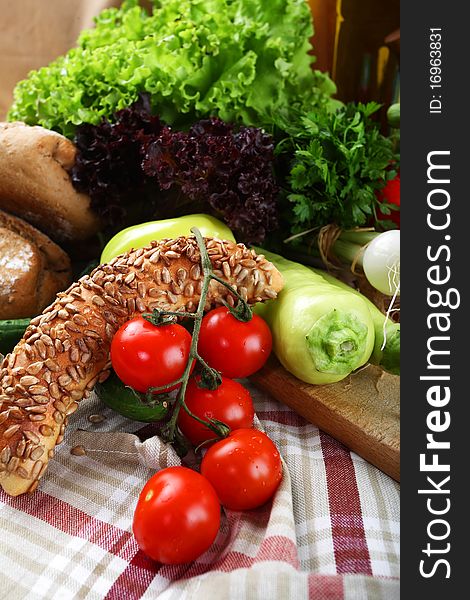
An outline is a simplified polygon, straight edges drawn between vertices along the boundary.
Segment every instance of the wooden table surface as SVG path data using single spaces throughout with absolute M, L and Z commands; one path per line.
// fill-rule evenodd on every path
M 263 369 L 251 377 L 255 385 L 267 391 L 278 400 L 287 405 L 311 422 L 396 480 L 400 481 L 400 378 L 389 374 L 376 367 L 370 365 L 337 383 L 317 386 L 304 383 L 286 371 L 275 358 L 271 358 Z

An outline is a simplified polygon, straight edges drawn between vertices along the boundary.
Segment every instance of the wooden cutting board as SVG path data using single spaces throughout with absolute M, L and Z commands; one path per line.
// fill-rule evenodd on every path
M 396 480 L 400 481 L 400 378 L 389 374 L 371 365 L 337 383 L 317 386 L 304 383 L 286 371 L 275 358 L 271 358 L 263 369 L 250 378 L 255 385 L 268 392 L 279 401 L 287 405 L 308 420 Z

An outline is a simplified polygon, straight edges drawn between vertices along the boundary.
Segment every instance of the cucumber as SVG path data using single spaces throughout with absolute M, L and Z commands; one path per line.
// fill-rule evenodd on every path
M 127 418 L 137 421 L 146 422 L 151 422 L 158 421 L 164 418 L 167 412 L 167 407 L 162 403 L 151 406 L 139 399 L 138 393 L 133 391 L 122 382 L 113 371 L 110 376 L 105 382 L 96 384 L 95 390 L 101 400 L 108 406 L 116 412 Z M 158 395 L 154 397 L 158 400 Z
M 6 320 L 0 320 L 0 353 L 5 355 L 12 351 L 15 346 L 22 337 L 30 321 L 29 317 L 24 319 Z

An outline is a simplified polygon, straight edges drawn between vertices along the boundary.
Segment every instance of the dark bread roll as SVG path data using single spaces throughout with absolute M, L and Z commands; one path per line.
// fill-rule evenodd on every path
M 23 220 L 8 214 L 0 210 L 0 319 L 12 319 L 37 316 L 55 297 L 58 292 L 67 288 L 71 280 L 71 266 L 69 258 L 65 252 L 45 235 Z
M 12 123 L 0 123 L 0 208 L 24 219 L 46 233 L 53 239 L 60 242 L 85 239 L 95 234 L 100 228 L 99 220 L 90 207 L 90 200 L 88 196 L 77 192 L 73 187 L 69 173 L 74 163 L 76 151 L 75 145 L 69 140 L 56 132 L 37 126 L 31 126 L 18 122 Z

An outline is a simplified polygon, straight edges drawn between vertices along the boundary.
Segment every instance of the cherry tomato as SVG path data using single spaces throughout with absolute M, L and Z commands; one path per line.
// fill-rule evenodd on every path
M 213 418 L 223 422 L 233 430 L 243 428 L 249 428 L 253 426 L 254 410 L 253 403 L 249 391 L 239 383 L 223 376 L 222 383 L 216 390 L 209 390 L 198 387 L 199 376 L 190 380 L 186 390 L 185 401 L 190 411 L 199 417 L 206 420 Z M 178 424 L 182 432 L 194 446 L 198 445 L 215 437 L 214 432 L 194 419 L 182 407 L 178 416 Z
M 400 175 L 398 174 L 395 178 L 387 181 L 383 189 L 378 193 L 378 197 L 381 202 L 385 202 L 396 206 L 400 209 Z M 382 220 L 392 220 L 400 229 L 400 210 L 391 210 L 389 215 L 385 215 L 379 209 L 377 212 L 377 217 Z
M 191 335 L 185 328 L 178 324 L 156 326 L 141 317 L 137 317 L 123 324 L 114 336 L 111 345 L 111 360 L 113 368 L 120 379 L 127 385 L 141 392 L 145 392 L 151 387 L 159 387 L 168 384 L 182 376 L 189 358 L 189 353 L 191 342 Z M 178 386 L 170 386 L 165 391 L 169 391 Z
M 248 322 L 243 322 L 234 317 L 226 307 L 219 307 L 208 312 L 203 318 L 198 342 L 198 350 L 201 356 L 213 367 L 229 378 L 241 378 L 249 376 L 261 368 L 267 360 L 272 348 L 272 337 L 269 327 L 260 316 L 256 315 Z
M 220 524 L 220 505 L 216 494 L 211 484 L 197 472 L 184 467 L 170 467 L 157 472 L 145 485 L 139 497 L 133 520 L 133 532 L 140 549 L 148 556 L 154 560 L 164 564 L 181 564 L 195 560 L 208 549 L 216 537 Z
M 237 510 L 253 509 L 267 502 L 274 494 L 282 478 L 282 465 L 279 453 L 274 444 L 266 434 L 255 429 L 240 429 L 232 432 L 229 436 L 210 447 L 204 457 L 201 464 L 201 474 L 211 482 L 217 494 L 222 505 L 230 509 Z

